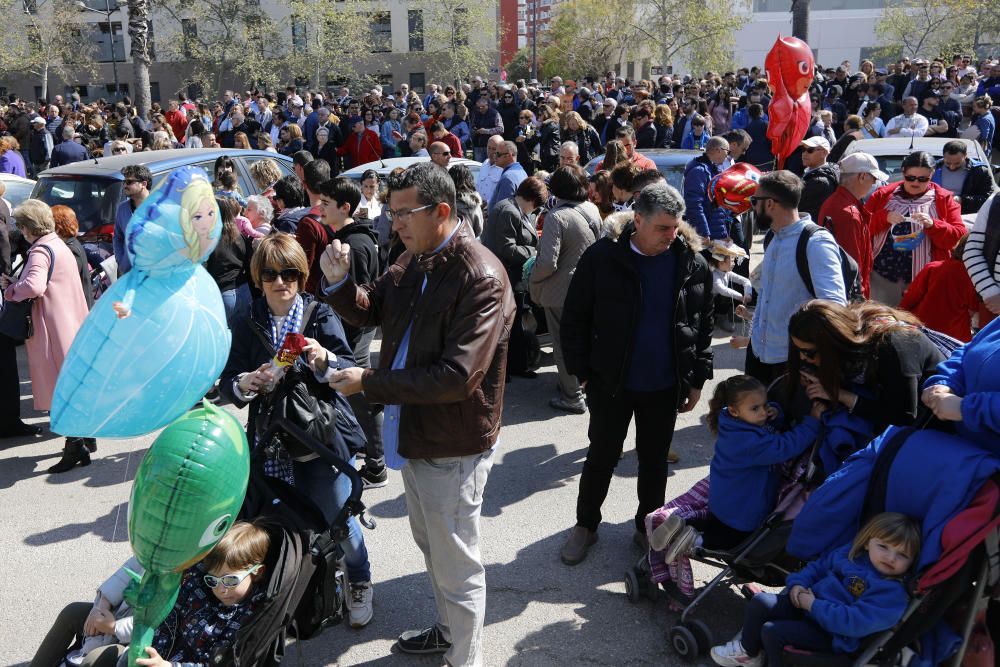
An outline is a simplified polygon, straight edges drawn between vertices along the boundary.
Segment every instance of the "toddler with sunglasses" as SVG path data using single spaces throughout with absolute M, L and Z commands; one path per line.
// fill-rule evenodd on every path
M 219 643 L 232 644 L 239 629 L 251 618 L 265 594 L 264 580 L 265 572 L 264 562 L 270 545 L 268 532 L 255 522 L 237 522 L 204 559 L 186 572 L 174 607 L 155 633 L 152 646 L 146 649 L 149 657 L 135 661 L 145 667 L 173 667 L 177 664 L 187 667 L 211 664 L 212 649 Z
M 650 549 L 664 552 L 664 562 L 671 563 L 698 546 L 714 549 L 730 549 L 741 543 L 761 525 L 776 503 L 780 480 L 778 465 L 796 457 L 812 445 L 820 432 L 820 417 L 826 407 L 815 401 L 811 411 L 799 425 L 784 433 L 778 431 L 782 418 L 777 405 L 767 401 L 767 389 L 758 379 L 745 375 L 737 375 L 718 383 L 709 405 L 708 426 L 717 437 L 714 455 L 710 465 L 708 517 L 686 521 L 678 514 L 672 514 L 650 534 Z

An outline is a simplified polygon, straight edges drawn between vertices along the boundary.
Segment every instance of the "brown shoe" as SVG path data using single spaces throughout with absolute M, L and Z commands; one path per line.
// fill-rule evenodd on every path
M 667 462 L 671 464 L 678 463 L 680 459 L 679 455 L 672 450 L 669 450 L 667 456 Z
M 572 530 L 560 553 L 561 559 L 566 565 L 576 565 L 583 561 L 586 557 L 589 549 L 597 540 L 597 533 L 581 526 L 575 526 Z

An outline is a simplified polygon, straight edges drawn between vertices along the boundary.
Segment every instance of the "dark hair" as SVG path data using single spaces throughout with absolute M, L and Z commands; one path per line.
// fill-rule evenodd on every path
M 400 176 L 398 190 L 416 188 L 418 201 L 423 205 L 434 205 L 445 202 L 450 207 L 452 220 L 456 215 L 456 190 L 454 182 L 448 173 L 432 162 L 425 162 L 412 165 Z
M 723 408 L 730 406 L 737 406 L 748 393 L 763 391 L 766 395 L 766 387 L 760 380 L 748 375 L 735 375 L 719 383 L 716 387 L 712 397 L 709 402 L 709 409 L 707 417 L 707 423 L 711 432 L 717 435 L 718 429 L 719 416 Z
M 439 121 L 436 121 L 431 124 L 430 128 L 430 132 L 432 133 L 445 131 L 446 128 L 444 127 L 443 123 Z
M 152 175 L 149 169 L 144 165 L 127 165 L 120 170 L 124 178 L 145 182 L 148 190 L 152 185 Z
M 360 187 L 357 182 L 352 179 L 344 177 L 333 178 L 319 184 L 318 189 L 318 193 L 336 202 L 338 207 L 343 206 L 345 203 L 350 205 L 348 215 L 353 215 L 357 208 L 363 195 Z
M 802 180 L 792 172 L 787 170 L 776 170 L 763 175 L 760 179 L 758 187 L 758 196 L 766 195 L 772 198 L 779 204 L 787 209 L 794 209 L 798 207 L 802 192 L 803 186 Z
M 235 222 L 235 218 L 241 213 L 241 207 L 238 201 L 230 197 L 216 197 L 216 203 L 219 209 L 222 226 L 222 230 L 220 238 L 220 242 L 232 243 L 240 238 L 240 234 Z
M 297 176 L 292 175 L 288 175 L 279 179 L 273 186 L 275 192 L 274 199 L 280 199 L 287 208 L 294 208 L 301 207 L 305 200 L 304 190 L 301 182 Z
M 635 130 L 632 125 L 627 124 L 619 127 L 616 129 L 615 134 L 616 139 L 622 139 L 628 137 L 635 137 Z M 639 117 L 640 113 L 638 111 L 635 115 L 635 117 Z M 648 112 L 646 115 L 648 116 Z
M 746 131 L 742 129 L 735 129 L 727 132 L 722 135 L 727 142 L 743 144 L 749 143 L 753 140 Z
M 645 169 L 639 171 L 634 177 L 632 181 L 632 191 L 637 192 L 642 190 L 646 187 L 655 183 L 666 182 L 666 179 L 662 172 L 656 169 Z
M 748 114 L 751 118 L 760 118 L 763 114 L 763 106 L 759 103 L 752 103 L 747 106 L 747 110 Z
M 629 192 L 633 192 L 633 182 L 640 170 L 631 162 L 626 162 L 618 165 L 613 168 L 610 173 L 612 185 L 621 190 Z
M 943 154 L 952 155 L 960 154 L 963 155 L 967 155 L 967 148 L 965 142 L 958 140 L 952 140 L 947 142 L 943 147 Z
M 594 186 L 595 190 L 600 197 L 601 201 L 597 201 L 591 200 L 598 208 L 603 217 L 608 215 L 614 211 L 614 200 L 610 172 L 602 169 L 590 176 L 589 181 Z
M 292 154 L 291 158 L 294 164 L 304 168 L 309 164 L 314 161 L 314 157 L 308 150 L 301 150 Z
M 225 189 L 232 190 L 235 188 L 237 181 L 235 173 L 230 171 L 224 171 L 219 174 L 218 181 Z
M 448 169 L 448 173 L 455 185 L 456 193 L 468 193 L 476 191 L 475 180 L 471 170 L 463 164 L 455 164 Z
M 545 203 L 548 197 L 548 192 L 545 183 L 539 178 L 532 176 L 523 180 L 517 188 L 515 195 L 533 204 L 536 208 Z
M 368 169 L 364 171 L 360 180 L 362 182 L 374 177 L 377 181 L 380 178 L 377 171 L 373 169 Z
M 204 123 L 199 119 L 193 119 L 189 125 L 189 128 L 192 136 L 199 136 L 205 133 Z
M 587 201 L 589 186 L 586 172 L 580 167 L 575 165 L 559 166 L 550 177 L 549 186 L 552 195 L 560 199 L 576 202 Z
M 904 158 L 900 166 L 900 171 L 904 173 L 907 169 L 914 168 L 926 168 L 933 172 L 936 168 L 936 164 L 932 156 L 927 151 L 915 151 Z
M 213 169 L 214 175 L 217 181 L 219 174 L 223 171 L 235 171 L 235 167 L 233 159 L 226 155 L 222 155 L 216 159 Z
M 314 159 L 303 167 L 303 178 L 306 189 L 313 193 L 318 193 L 321 185 L 326 181 L 330 180 L 331 171 L 329 163 L 321 159 Z

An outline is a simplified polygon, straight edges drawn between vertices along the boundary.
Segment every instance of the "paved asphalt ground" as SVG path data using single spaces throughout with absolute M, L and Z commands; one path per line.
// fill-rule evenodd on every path
M 579 475 L 587 450 L 588 417 L 556 413 L 546 404 L 555 391 L 555 370 L 549 353 L 537 380 L 514 379 L 507 387 L 502 432 L 482 511 L 482 550 L 487 572 L 487 614 L 484 638 L 486 666 L 605 665 L 680 665 L 664 634 L 678 616 L 670 612 L 665 599 L 627 602 L 622 575 L 642 554 L 632 542 L 632 519 L 635 509 L 636 460 L 631 430 L 606 503 L 598 541 L 583 564 L 570 568 L 559 562 L 559 550 L 574 521 Z M 51 477 L 43 471 L 57 460 L 63 440 L 47 432 L 40 439 L 0 440 L 0 540 L 5 584 L 0 589 L 0 665 L 26 665 L 60 609 L 68 602 L 93 599 L 95 588 L 129 556 L 126 516 L 132 478 L 154 435 L 132 440 L 101 440 L 92 465 Z M 393 650 L 394 639 L 401 631 L 426 626 L 434 620 L 433 598 L 421 556 L 410 535 L 400 474 L 392 473 L 387 487 L 366 492 L 364 499 L 379 526 L 365 535 L 372 563 L 376 617 L 366 628 L 333 627 L 312 641 L 289 647 L 288 664 L 323 665 L 440 665 L 438 658 L 406 656 Z M 715 380 L 707 384 L 697 410 L 679 417 L 673 441 L 681 462 L 671 467 L 666 498 L 682 493 L 707 474 L 713 446 L 703 419 L 714 383 L 742 369 L 744 353 L 728 347 L 728 333 L 715 331 Z M 739 627 L 744 602 L 735 590 L 717 590 L 696 615 L 710 624 L 718 640 L 730 638 Z M 22 412 L 27 421 L 47 426 L 47 417 L 32 410 L 27 368 L 21 349 Z M 716 573 L 709 567 L 695 566 L 696 580 L 705 581 Z

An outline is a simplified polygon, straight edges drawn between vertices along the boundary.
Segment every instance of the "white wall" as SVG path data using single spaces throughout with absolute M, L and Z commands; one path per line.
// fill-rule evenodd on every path
M 874 46 L 878 43 L 874 31 L 874 27 L 883 10 L 873 9 L 811 11 L 809 29 L 810 38 L 808 42 L 816 54 L 817 61 L 820 65 L 837 67 L 844 59 L 850 61 L 855 69 L 859 65 L 861 48 Z M 791 34 L 791 14 L 786 12 L 759 12 L 754 14 L 752 21 L 738 31 L 736 39 L 737 48 L 736 59 L 740 66 L 763 66 L 765 57 L 779 35 L 786 36 Z

